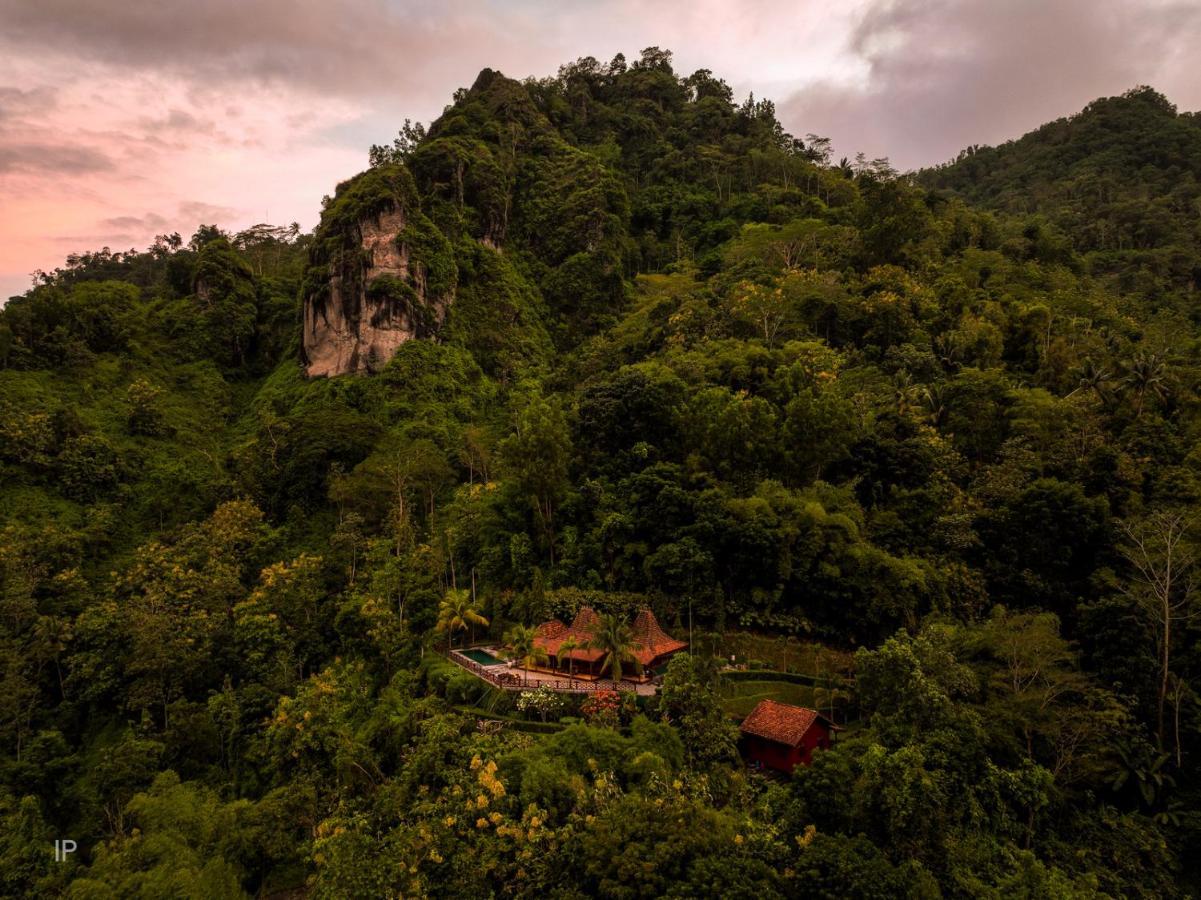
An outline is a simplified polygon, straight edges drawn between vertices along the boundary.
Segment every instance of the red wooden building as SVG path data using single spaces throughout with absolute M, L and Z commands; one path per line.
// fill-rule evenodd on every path
M 758 704 L 740 725 L 741 735 L 740 748 L 747 761 L 790 774 L 797 765 L 808 765 L 812 760 L 812 753 L 815 748 L 827 749 L 831 746 L 834 727 L 830 721 L 815 710 L 765 699 Z

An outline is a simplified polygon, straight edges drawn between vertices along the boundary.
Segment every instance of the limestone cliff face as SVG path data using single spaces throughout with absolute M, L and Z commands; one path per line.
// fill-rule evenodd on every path
M 305 287 L 302 355 L 308 376 L 317 377 L 379 371 L 406 340 L 435 336 L 453 300 L 457 273 L 449 243 L 420 211 L 407 171 L 395 166 L 370 171 L 343 185 L 327 208 L 314 240 Z

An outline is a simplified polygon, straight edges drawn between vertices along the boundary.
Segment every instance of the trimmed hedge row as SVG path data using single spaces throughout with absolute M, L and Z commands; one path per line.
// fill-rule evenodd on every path
M 786 672 L 760 669 L 745 670 L 723 671 L 721 677 L 729 681 L 769 682 L 778 681 L 827 688 L 843 688 L 848 687 L 848 682 L 844 679 L 828 676 L 819 678 L 803 673 Z

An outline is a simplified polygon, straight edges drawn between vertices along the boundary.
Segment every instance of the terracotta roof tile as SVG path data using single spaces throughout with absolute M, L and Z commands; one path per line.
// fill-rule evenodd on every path
M 535 641 L 549 654 L 559 657 L 558 648 L 567 637 L 574 637 L 578 648 L 561 657 L 592 663 L 603 656 L 603 652 L 587 646 L 595 636 L 600 618 L 593 608 L 586 606 L 579 609 L 569 627 L 557 619 L 537 625 Z M 632 629 L 635 641 L 639 646 L 634 652 L 641 664 L 648 665 L 657 658 L 688 646 L 687 642 L 674 639 L 664 633 L 650 609 L 643 608 L 636 617 Z
M 558 620 L 553 620 L 540 624 L 536 629 L 535 642 L 549 654 L 560 659 L 570 658 L 577 661 L 594 662 L 602 656 L 602 652 L 586 647 L 593 637 L 597 617 L 594 611 L 585 606 L 577 614 L 570 627 Z M 574 638 L 578 648 L 565 654 L 559 654 L 559 647 L 569 637 Z
M 595 632 L 599 624 L 599 617 L 595 610 L 587 606 L 583 606 L 577 612 L 571 626 L 571 630 L 578 635 L 589 635 L 589 640 Z
M 670 637 L 660 627 L 652 611 L 648 608 L 643 608 L 636 616 L 632 629 L 636 642 L 640 645 L 635 654 L 643 665 L 648 665 L 655 659 L 663 655 L 685 648 L 688 643 Z
M 551 620 L 540 624 L 536 627 L 535 632 L 536 638 L 545 640 L 554 639 L 563 639 L 569 630 L 568 626 L 558 620 Z
M 798 746 L 815 721 L 822 717 L 814 710 L 767 699 L 761 701 L 743 721 L 740 726 L 742 732 L 771 740 L 789 746 Z

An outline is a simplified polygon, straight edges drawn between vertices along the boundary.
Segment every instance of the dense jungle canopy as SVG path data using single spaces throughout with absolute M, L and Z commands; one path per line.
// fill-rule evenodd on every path
M 1142 86 L 998 147 L 972 147 L 943 167 L 902 175 L 882 159 L 832 159 L 827 139 L 785 133 L 769 100 L 740 101 L 713 72 L 675 73 L 670 53 L 652 47 L 633 60 L 576 60 L 552 78 L 519 82 L 487 69 L 427 127 L 412 124 L 324 202 L 320 227 L 165 235 L 147 250 L 77 254 L 0 312 L 0 895 L 82 897 L 980 897 L 1195 897 L 1201 878 L 1201 600 L 1195 595 L 1201 522 L 1201 119 Z M 673 634 L 695 636 L 652 701 L 597 715 L 568 698 L 533 712 L 448 663 L 438 650 L 478 632 L 494 639 L 587 604 L 620 615 L 647 604 Z M 787 779 L 766 779 L 740 763 L 718 662 L 738 634 L 842 657 L 847 725 L 833 748 Z M 330 296 L 330 271 L 359 259 L 356 224 L 393 207 L 405 210 L 401 242 L 416 280 L 379 279 L 369 288 L 404 306 L 417 333 L 371 373 L 308 379 L 301 358 L 303 306 Z M 66 865 L 51 854 L 59 837 L 80 843 Z

